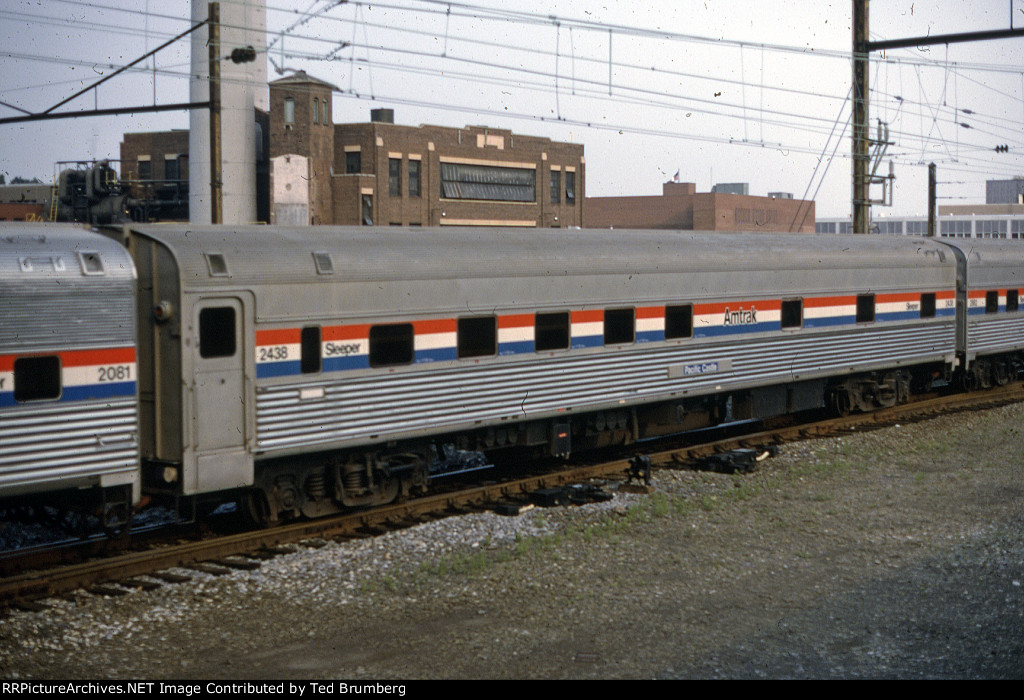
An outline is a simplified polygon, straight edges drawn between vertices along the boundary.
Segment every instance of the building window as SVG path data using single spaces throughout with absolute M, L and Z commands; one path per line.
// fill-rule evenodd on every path
M 539 352 L 546 351 L 568 349 L 570 337 L 570 320 L 568 312 L 558 312 L 556 313 L 538 313 L 535 317 L 535 351 Z
M 329 125 L 330 121 L 329 122 L 328 99 L 324 98 L 321 102 L 321 123 L 324 125 Z
M 396 325 L 375 326 L 371 327 L 369 337 L 369 359 L 371 367 L 378 367 L 409 364 L 414 360 L 414 339 L 413 326 L 409 324 L 394 324 Z
M 151 161 L 147 159 L 138 161 L 138 174 L 139 180 L 143 180 L 147 181 L 152 179 L 152 174 Z
M 373 226 L 373 216 L 372 212 L 373 200 L 372 194 L 364 194 L 361 196 L 362 212 L 362 221 L 363 225 Z
M 312 108 L 313 124 L 319 124 L 319 99 L 314 97 L 312 100 Z
M 178 180 L 179 179 L 178 161 L 176 156 L 174 157 L 166 157 L 164 163 L 164 180 Z
M 550 189 L 551 203 L 559 204 L 561 200 L 560 193 L 561 184 L 560 179 L 560 172 L 556 170 L 552 170 L 550 174 L 551 176 Z
M 294 99 L 289 97 L 284 99 L 284 125 L 293 125 L 295 121 L 295 106 Z
M 408 193 L 409 197 L 419 198 L 421 196 L 420 191 L 420 171 L 421 165 L 420 161 L 410 160 L 408 164 L 409 174 Z
M 395 158 L 389 158 L 389 195 L 393 197 L 397 197 L 401 195 L 400 185 L 401 171 L 401 159 Z
M 346 159 L 346 174 L 357 174 L 361 172 L 361 151 L 348 151 L 345 153 Z
M 604 312 L 604 345 L 634 343 L 634 309 L 628 308 L 626 309 L 609 309 Z
M 535 169 L 472 165 L 441 162 L 441 198 L 458 199 L 530 202 L 535 202 Z
M 797 299 L 795 300 L 783 300 L 781 307 L 781 328 L 798 328 L 802 327 L 802 300 Z
M 565 183 L 566 203 L 573 203 L 575 199 L 575 172 L 567 171 L 565 174 Z

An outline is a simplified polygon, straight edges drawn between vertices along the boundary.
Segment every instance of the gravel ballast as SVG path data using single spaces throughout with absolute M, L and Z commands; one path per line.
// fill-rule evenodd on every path
M 327 544 L 274 558 L 257 570 L 216 577 L 189 571 L 192 582 L 110 598 L 80 593 L 41 612 L 13 612 L 0 621 L 0 674 L 5 678 L 240 679 L 595 678 L 1024 678 L 1024 405 L 1015 405 L 787 446 L 749 475 L 657 470 L 652 496 L 620 493 L 610 502 L 572 508 L 535 509 L 513 518 L 485 513 L 450 518 L 370 539 Z

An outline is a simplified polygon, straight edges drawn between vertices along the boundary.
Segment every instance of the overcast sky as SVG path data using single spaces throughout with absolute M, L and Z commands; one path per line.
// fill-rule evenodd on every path
M 751 195 L 781 191 L 816 199 L 818 218 L 848 216 L 850 211 L 849 110 L 851 1 L 675 0 L 602 4 L 569 0 L 545 2 L 389 0 L 382 4 L 268 0 L 269 79 L 300 68 L 339 87 L 332 106 L 335 123 L 367 121 L 371 107 L 393 107 L 399 124 L 484 125 L 585 144 L 588 196 L 657 194 L 674 173 L 706 192 L 716 182 L 749 182 Z M 1024 175 L 1024 39 L 900 50 L 873 56 L 871 117 L 888 121 L 897 176 L 893 209 L 874 208 L 873 216 L 925 214 L 928 161 L 939 163 L 940 205 L 984 201 L 984 181 Z M 190 9 L 186 0 L 0 1 L 0 118 L 46 109 L 187 28 Z M 122 133 L 189 127 L 186 112 L 0 125 L 0 173 L 51 181 L 63 161 L 117 158 Z M 1024 0 L 876 0 L 870 5 L 872 39 L 1008 28 L 1012 9 L 1015 26 L 1024 27 Z M 188 41 L 182 41 L 145 64 L 145 70 L 118 77 L 59 109 L 87 109 L 188 101 Z M 1008 155 L 993 151 L 1000 143 L 1010 146 Z

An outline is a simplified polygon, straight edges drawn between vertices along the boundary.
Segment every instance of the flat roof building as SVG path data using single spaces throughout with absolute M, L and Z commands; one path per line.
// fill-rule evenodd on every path
M 372 110 L 370 123 L 334 124 L 330 110 L 334 86 L 300 72 L 270 83 L 270 121 L 273 217 L 274 223 L 358 225 L 579 227 L 583 225 L 585 169 L 584 146 L 517 134 L 509 130 L 483 126 L 456 128 L 429 125 L 411 126 L 395 124 L 392 109 Z
M 815 233 L 815 206 L 813 201 L 774 197 L 764 197 L 722 192 L 697 193 L 695 183 L 665 182 L 660 196 L 587 197 L 586 202 L 588 228 L 617 228 Z

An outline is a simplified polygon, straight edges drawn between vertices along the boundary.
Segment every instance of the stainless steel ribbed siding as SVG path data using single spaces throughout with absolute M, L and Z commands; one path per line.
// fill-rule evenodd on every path
M 113 478 L 119 484 L 133 479 L 138 468 L 137 407 L 134 399 L 70 402 L 23 408 L 15 414 L 8 411 L 0 419 L 0 490 L 6 493 L 23 490 L 28 485 L 41 485 L 45 488 L 68 488 Z
M 821 335 L 792 334 L 779 338 L 760 338 L 737 342 L 662 347 L 643 345 L 608 351 L 546 355 L 473 366 L 436 366 L 387 375 L 364 375 L 327 382 L 305 382 L 261 388 L 257 391 L 257 448 L 270 452 L 331 443 L 361 444 L 407 436 L 420 432 L 463 428 L 486 422 L 532 418 L 567 409 L 576 411 L 716 392 L 716 387 L 767 385 L 848 372 L 942 360 L 954 352 L 953 323 L 943 321 L 867 331 L 859 329 Z M 669 366 L 714 361 L 732 361 L 732 371 L 699 376 L 668 378 Z M 297 397 L 299 387 L 323 386 L 325 398 L 304 402 Z
M 1024 348 L 1024 317 L 1018 313 L 1011 314 L 995 314 L 977 317 L 968 321 L 968 347 L 972 353 L 983 354 L 1002 351 L 1017 350 Z
M 125 325 L 124 319 L 131 319 L 134 312 L 133 285 L 129 282 L 108 289 L 84 288 L 74 285 L 58 288 L 21 287 L 9 288 L 0 287 L 0 351 L 17 352 L 22 350 L 52 348 L 55 341 L 60 343 L 60 349 L 90 345 L 98 346 L 132 344 L 134 321 Z

